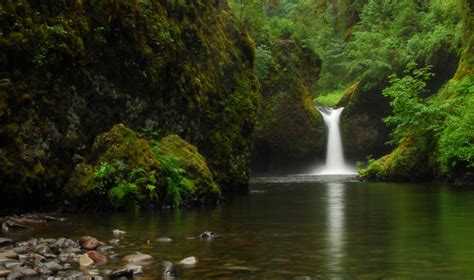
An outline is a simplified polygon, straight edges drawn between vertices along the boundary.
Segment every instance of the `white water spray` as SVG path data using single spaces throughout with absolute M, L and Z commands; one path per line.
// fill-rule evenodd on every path
M 326 158 L 326 164 L 322 168 L 318 168 L 313 174 L 318 175 L 328 175 L 351 174 L 357 174 L 356 171 L 347 164 L 344 159 L 342 143 L 340 133 L 340 116 L 344 108 L 340 108 L 336 109 L 329 108 L 319 109 L 318 110 L 322 115 L 328 131 L 327 151 Z

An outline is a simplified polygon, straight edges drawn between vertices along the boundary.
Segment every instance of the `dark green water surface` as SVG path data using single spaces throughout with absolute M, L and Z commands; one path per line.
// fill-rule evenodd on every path
M 344 178 L 337 180 L 325 178 L 292 177 L 288 178 L 266 178 L 254 179 L 251 184 L 251 193 L 247 196 L 235 197 L 214 208 L 169 210 L 152 213 L 128 214 L 123 213 L 70 215 L 65 222 L 54 224 L 44 230 L 29 232 L 9 234 L 11 238 L 19 239 L 31 237 L 71 237 L 78 238 L 83 235 L 90 235 L 106 241 L 113 238 L 112 229 L 117 228 L 128 232 L 115 250 L 122 255 L 138 251 L 153 255 L 154 263 L 144 267 L 146 277 L 157 278 L 155 265 L 164 260 L 176 262 L 185 257 L 196 256 L 200 261 L 195 267 L 180 267 L 181 274 L 178 279 L 228 278 L 279 279 L 474 279 L 474 190 L 443 185 L 425 184 L 364 183 Z M 212 241 L 205 241 L 195 237 L 204 230 L 213 230 L 219 237 Z M 160 237 L 169 237 L 174 240 L 168 244 L 154 241 Z M 108 265 L 118 266 L 122 261 L 115 261 Z

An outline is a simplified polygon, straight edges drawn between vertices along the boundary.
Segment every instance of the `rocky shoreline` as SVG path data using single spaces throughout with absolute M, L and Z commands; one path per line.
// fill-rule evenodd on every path
M 144 274 L 144 266 L 151 274 L 172 277 L 178 275 L 178 270 L 174 263 L 166 260 L 155 264 L 151 255 L 139 252 L 131 252 L 127 255 L 121 256 L 114 251 L 114 247 L 118 245 L 126 236 L 126 232 L 115 228 L 111 234 L 115 237 L 108 241 L 103 241 L 91 236 L 84 236 L 77 240 L 65 237 L 53 238 L 30 238 L 26 240 L 15 240 L 8 238 L 0 237 L 0 279 L 10 280 L 25 279 L 74 279 L 91 280 L 114 279 L 132 279 L 136 276 Z M 31 214 L 27 214 L 19 216 L 11 216 L 0 219 L 3 231 L 7 232 L 15 230 L 34 230 L 38 225 L 43 226 L 52 221 L 64 221 L 64 219 L 51 216 Z M 179 261 L 179 265 L 194 266 L 199 260 L 192 256 Z M 211 240 L 215 238 L 215 233 L 206 230 L 198 236 L 198 238 Z M 162 236 L 155 241 L 160 242 L 168 242 L 173 240 Z

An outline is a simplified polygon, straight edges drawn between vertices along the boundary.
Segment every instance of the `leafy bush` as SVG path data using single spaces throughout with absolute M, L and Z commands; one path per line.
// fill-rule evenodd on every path
M 128 171 L 126 164 L 122 161 L 117 161 L 113 163 L 103 162 L 98 165 L 94 171 L 94 189 L 101 196 L 106 196 L 113 206 L 118 208 L 129 207 L 139 207 L 144 204 L 153 203 L 153 204 L 157 203 L 159 199 L 157 191 L 157 181 L 155 171 L 146 171 L 140 167 L 136 167 Z

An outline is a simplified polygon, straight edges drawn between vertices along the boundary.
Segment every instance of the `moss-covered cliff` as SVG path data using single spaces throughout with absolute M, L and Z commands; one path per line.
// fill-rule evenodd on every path
M 253 153 L 252 154 L 254 167 L 258 171 L 265 171 L 271 165 L 283 162 L 287 165 L 289 161 L 301 161 L 316 156 L 322 156 L 324 152 L 325 138 L 324 123 L 322 117 L 316 109 L 312 99 L 312 91 L 319 74 L 321 63 L 319 56 L 311 49 L 294 40 L 277 40 L 272 43 L 271 52 L 272 62 L 268 64 L 264 75 L 260 74 L 260 78 L 262 99 L 261 111 L 256 128 Z M 262 54 L 260 48 L 257 58 Z
M 20 200 L 34 208 L 38 201 L 56 203 L 74 166 L 87 156 L 94 138 L 120 121 L 133 129 L 159 133 L 160 137 L 175 133 L 195 145 L 206 158 L 214 178 L 224 191 L 243 191 L 247 189 L 250 140 L 256 118 L 257 94 L 253 72 L 254 48 L 247 34 L 241 31 L 238 24 L 224 2 L 207 0 L 197 1 L 140 1 L 136 0 L 110 1 L 40 1 L 21 0 L 0 2 L 0 175 L 2 204 Z

